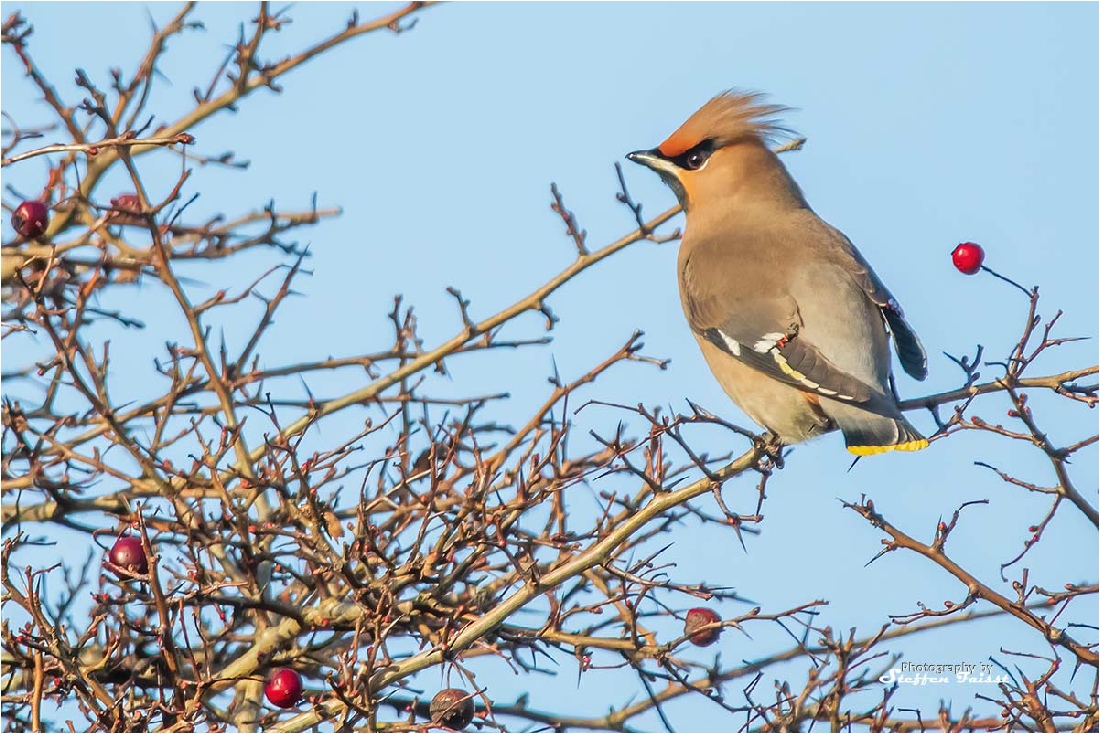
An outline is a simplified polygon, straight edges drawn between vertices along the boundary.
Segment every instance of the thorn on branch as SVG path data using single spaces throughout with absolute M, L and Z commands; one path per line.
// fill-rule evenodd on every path
M 898 546 L 891 541 L 884 539 L 882 541 L 883 548 L 870 559 L 863 567 L 868 567 L 877 560 L 888 553 L 897 550 Z

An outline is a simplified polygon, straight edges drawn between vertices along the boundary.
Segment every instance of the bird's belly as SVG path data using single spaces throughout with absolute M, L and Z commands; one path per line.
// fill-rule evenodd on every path
M 728 396 L 754 421 L 776 434 L 784 444 L 797 443 L 830 431 L 834 426 L 810 397 L 799 389 L 770 378 L 732 358 L 704 339 L 696 338 L 709 367 Z

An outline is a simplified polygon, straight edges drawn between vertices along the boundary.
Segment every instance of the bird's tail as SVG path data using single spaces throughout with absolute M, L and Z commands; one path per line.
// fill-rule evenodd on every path
M 842 406 L 842 409 L 829 411 L 830 415 L 839 427 L 845 439 L 848 451 L 858 456 L 868 456 L 893 451 L 915 451 L 925 448 L 929 445 L 928 440 L 899 413 L 893 416 L 886 416 L 860 409 L 853 406 Z

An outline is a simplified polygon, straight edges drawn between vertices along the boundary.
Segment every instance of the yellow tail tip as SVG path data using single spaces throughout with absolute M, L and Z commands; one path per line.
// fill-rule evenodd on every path
M 920 439 L 892 445 L 870 446 L 848 446 L 847 448 L 850 453 L 859 456 L 869 456 L 876 455 L 893 451 L 918 451 L 928 447 L 929 443 L 927 439 L 922 438 Z

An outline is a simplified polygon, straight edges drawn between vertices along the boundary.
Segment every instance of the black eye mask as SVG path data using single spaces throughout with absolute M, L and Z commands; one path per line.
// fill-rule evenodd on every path
M 668 160 L 684 170 L 692 171 L 700 169 L 703 166 L 715 149 L 713 140 L 708 139 L 701 142 L 695 146 L 675 157 L 668 158 Z

